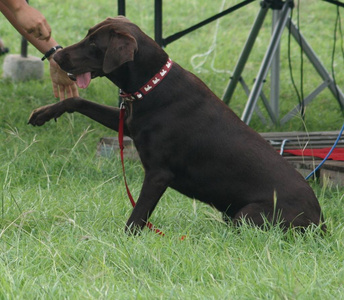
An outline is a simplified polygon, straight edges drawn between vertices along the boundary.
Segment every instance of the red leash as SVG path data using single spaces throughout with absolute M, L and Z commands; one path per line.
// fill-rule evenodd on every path
M 124 119 L 125 113 L 125 106 L 123 102 L 120 107 L 119 123 L 118 138 L 119 143 L 121 160 L 123 173 L 124 180 L 127 193 L 131 203 L 134 208 L 136 204 L 130 192 L 127 182 L 125 173 L 124 158 L 123 149 L 124 151 L 123 138 Z M 146 225 L 149 229 L 158 234 L 164 236 L 164 233 L 158 229 L 153 226 L 153 224 L 148 221 Z

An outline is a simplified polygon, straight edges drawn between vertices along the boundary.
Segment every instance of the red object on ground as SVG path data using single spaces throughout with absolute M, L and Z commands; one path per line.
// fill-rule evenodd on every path
M 298 156 L 309 156 L 316 157 L 324 159 L 329 152 L 331 148 L 330 146 L 329 148 L 313 149 L 292 149 L 284 150 L 284 152 Z M 328 159 L 340 161 L 344 161 L 344 148 L 335 148 L 332 153 Z

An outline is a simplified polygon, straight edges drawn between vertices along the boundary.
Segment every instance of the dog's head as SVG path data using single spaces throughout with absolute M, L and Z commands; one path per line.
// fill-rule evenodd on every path
M 89 84 L 92 78 L 100 76 L 104 76 L 112 72 L 125 63 L 133 60 L 138 47 L 136 39 L 132 33 L 139 28 L 124 17 L 120 16 L 115 18 L 109 18 L 91 28 L 86 36 L 83 40 L 60 51 L 55 54 L 54 59 L 60 66 L 65 71 L 71 74 L 71 78 L 76 80 L 79 88 L 86 88 Z

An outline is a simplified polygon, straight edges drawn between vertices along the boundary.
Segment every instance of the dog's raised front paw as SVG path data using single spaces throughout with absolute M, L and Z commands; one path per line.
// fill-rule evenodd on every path
M 31 114 L 29 118 L 28 124 L 30 124 L 34 126 L 40 126 L 44 125 L 44 123 L 54 118 L 55 120 L 63 114 L 63 112 L 61 112 L 58 108 L 60 103 L 59 103 L 43 106 L 34 110 Z

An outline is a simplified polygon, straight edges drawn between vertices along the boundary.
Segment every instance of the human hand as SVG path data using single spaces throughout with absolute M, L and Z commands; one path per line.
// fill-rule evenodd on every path
M 54 97 L 55 96 L 60 98 L 60 100 L 64 100 L 67 98 L 76 97 L 80 96 L 75 82 L 70 79 L 67 75 L 67 73 L 62 70 L 53 58 L 51 58 L 50 60 L 49 58 L 50 66 L 50 74 L 53 86 Z
M 51 35 L 51 30 L 50 26 L 44 16 L 37 10 L 29 5 L 25 5 L 25 6 L 13 12 L 17 21 L 24 29 L 28 33 L 41 40 L 49 40 Z

